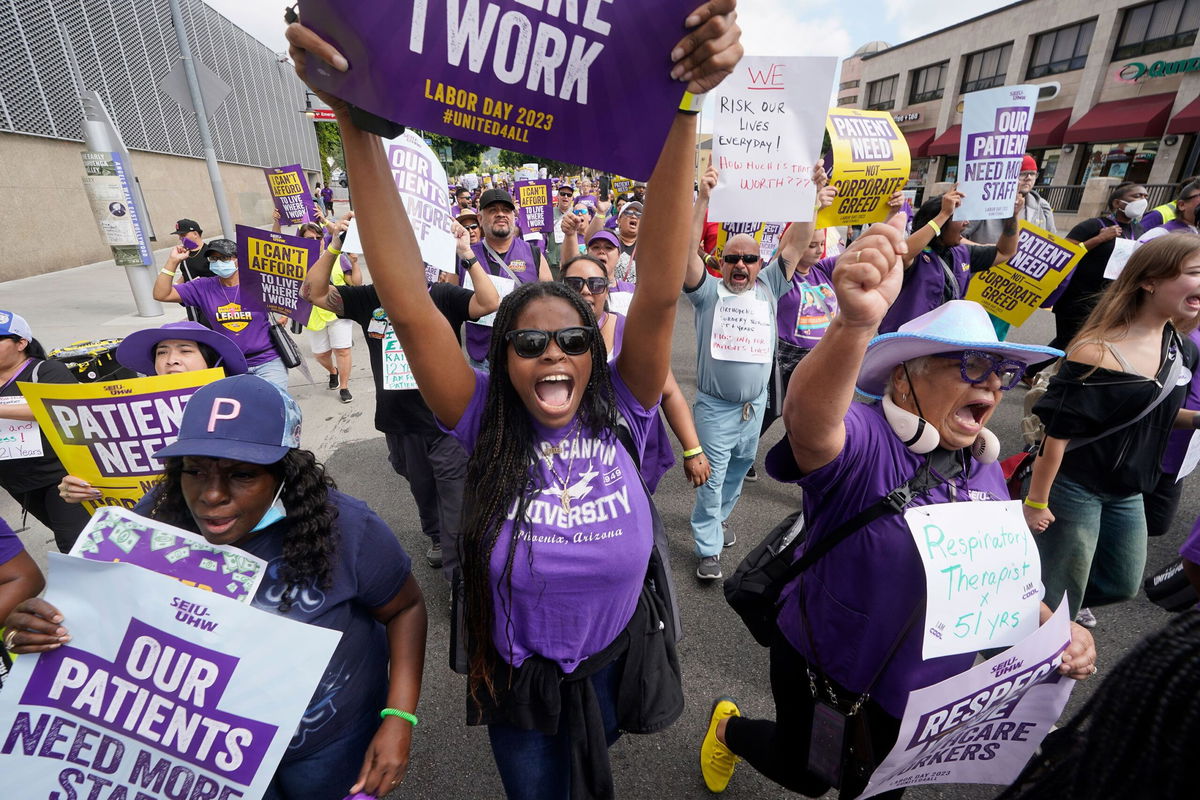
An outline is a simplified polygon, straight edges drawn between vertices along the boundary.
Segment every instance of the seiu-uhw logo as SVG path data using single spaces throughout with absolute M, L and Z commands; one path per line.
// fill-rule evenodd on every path
M 210 614 L 210 608 L 175 597 L 170 604 L 176 609 L 176 620 L 205 631 L 215 631 L 218 626 L 217 622 L 208 618 Z
M 111 384 L 101 384 L 102 388 L 111 395 L 128 395 L 133 394 L 133 389 L 123 386 Z
M 1015 657 L 1013 657 L 991 667 L 995 677 L 1000 677 L 1004 675 L 1020 669 L 1023 665 L 1023 661 Z

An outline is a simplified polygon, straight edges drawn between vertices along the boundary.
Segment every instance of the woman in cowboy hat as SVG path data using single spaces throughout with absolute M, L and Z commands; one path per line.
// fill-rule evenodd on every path
M 1048 348 L 998 341 L 984 309 L 971 301 L 951 301 L 908 322 L 893 334 L 874 335 L 900 288 L 905 247 L 898 229 L 877 224 L 839 259 L 832 276 L 840 313 L 792 376 L 783 410 L 789 436 L 772 449 L 765 464 L 773 478 L 802 485 L 809 548 L 917 476 L 910 505 L 923 506 L 959 501 L 1010 499 L 996 459 L 999 443 L 985 428 L 1004 392 L 1019 381 L 1026 363 L 1059 353 Z M 877 764 L 893 745 L 909 693 L 971 668 L 975 653 L 922 659 L 923 625 L 914 624 L 926 597 L 925 573 L 903 515 L 895 510 L 860 526 L 783 590 L 778 619 L 779 637 L 771 648 L 771 673 L 777 720 L 745 720 L 727 697 L 715 703 L 701 753 L 701 768 L 710 790 L 723 791 L 739 756 L 786 788 L 814 797 L 828 790 L 831 780 L 808 768 L 815 702 L 810 686 L 821 686 L 821 699 L 846 715 L 847 730 L 864 722 Z M 1094 649 L 1088 631 L 1076 625 L 1059 671 L 1077 679 L 1093 674 Z M 840 784 L 844 798 L 861 793 L 873 765 L 845 773 Z M 856 391 L 882 399 L 878 404 L 852 402 Z M 1040 605 L 1042 622 L 1051 611 Z M 840 765 L 841 748 L 831 758 Z

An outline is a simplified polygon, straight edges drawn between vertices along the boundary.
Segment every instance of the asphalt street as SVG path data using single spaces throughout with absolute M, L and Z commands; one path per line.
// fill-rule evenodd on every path
M 407 485 L 388 466 L 384 441 L 371 427 L 374 400 L 362 338 L 356 335 L 353 405 L 337 404 L 314 363 L 317 385 L 307 384 L 294 372 L 292 390 L 305 412 L 303 443 L 323 457 L 341 489 L 364 500 L 382 516 L 414 558 L 416 574 L 425 594 L 430 620 L 423 690 L 409 776 L 392 798 L 498 798 L 503 796 L 484 729 L 465 727 L 465 679 L 448 669 L 449 594 L 442 577 L 424 564 L 425 541 Z M 678 466 L 661 482 L 656 500 L 672 540 L 672 556 L 685 630 L 680 652 L 688 704 L 681 718 L 668 730 L 651 736 L 625 736 L 610 752 L 619 797 L 664 799 L 709 797 L 698 770 L 698 752 L 713 697 L 731 695 L 748 716 L 774 716 L 767 678 L 767 651 L 756 644 L 726 604 L 719 584 L 697 582 L 689 525 L 692 491 Z M 169 319 L 144 320 L 128 315 L 128 295 L 108 267 L 97 266 L 5 284 L 0 292 L 31 321 L 36 334 L 51 347 L 86 336 L 119 335 Z M 800 503 L 799 489 L 764 478 L 748 485 L 729 522 L 739 539 L 721 558 L 726 575 L 768 530 Z M 1141 597 L 1131 602 L 1098 610 L 1100 625 L 1096 630 L 1100 676 L 1142 636 L 1165 622 L 1167 615 Z M 686 393 L 695 390 L 695 347 L 692 309 L 684 299 L 679 302 L 672 366 Z M 1154 569 L 1172 557 L 1200 510 L 1200 497 L 1192 480 L 1186 489 L 1172 534 L 1150 542 L 1148 566 Z M 991 426 L 1001 439 L 1005 456 L 1020 448 L 1019 423 L 1024 388 L 1016 388 L 999 407 Z M 789 795 L 744 764 L 739 766 L 724 796 L 760 800 Z M 912 798 L 992 798 L 998 793 L 997 787 L 949 786 L 910 790 Z M 86 291 L 93 301 L 81 317 L 63 318 L 56 299 L 66 283 Z M 1054 323 L 1048 312 L 1040 312 L 1012 337 L 1041 344 L 1050 340 Z M 42 566 L 51 543 L 48 532 L 32 520 L 21 536 Z M 1095 688 L 1095 680 L 1079 685 L 1066 712 L 1073 713 Z M 0 514 L 16 525 L 21 515 L 6 495 L 0 495 Z M 784 435 L 782 423 L 776 423 L 760 445 L 760 456 Z M 175 307 L 170 319 L 183 317 Z

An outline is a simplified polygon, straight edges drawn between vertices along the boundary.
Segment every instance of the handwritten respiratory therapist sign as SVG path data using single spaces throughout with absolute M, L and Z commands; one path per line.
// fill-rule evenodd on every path
M 957 220 L 980 220 L 1009 218 L 1013 216 L 1016 187 L 1032 124 L 1038 96 L 1038 86 L 1019 85 L 1001 87 L 965 94 L 959 156 L 958 189 L 965 197 L 953 216 Z
M 658 0 L 652 4 L 627 0 L 385 0 L 349 4 L 332 0 L 301 0 L 302 21 L 339 49 L 351 65 L 345 74 L 309 59 L 309 77 L 317 87 L 330 91 L 365 110 L 395 122 L 465 140 L 572 163 L 586 157 L 588 166 L 637 179 L 648 179 L 686 87 L 671 77 L 670 51 L 685 33 L 683 22 L 698 4 L 693 0 Z M 598 120 L 597 109 L 619 109 L 623 118 L 637 121 L 616 137 Z
M 714 126 L 712 160 L 720 175 L 711 199 L 708 218 L 713 221 L 756 222 L 770 219 L 811 220 L 816 191 L 810 173 L 820 151 L 825 112 L 837 61 L 826 57 L 751 57 L 744 57 L 735 71 L 717 91 L 717 114 Z
M 0 768 L 6 797 L 113 800 L 262 798 L 340 637 L 337 632 L 292 621 L 128 564 L 97 562 L 51 553 L 48 600 L 62 612 L 73 637 L 70 643 L 50 652 L 18 658 L 0 696 Z
M 839 108 L 829 112 L 826 123 L 832 150 L 832 164 L 830 170 L 830 184 L 838 190 L 832 205 L 819 211 L 816 222 L 818 228 L 848 225 L 862 225 L 885 220 L 889 212 L 887 203 L 892 194 L 905 186 L 909 177 L 910 155 L 906 140 L 889 113 L 881 111 L 866 111 Z

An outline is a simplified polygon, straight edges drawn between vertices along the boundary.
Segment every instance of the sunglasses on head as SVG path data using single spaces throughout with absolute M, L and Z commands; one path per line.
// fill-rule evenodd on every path
M 595 295 L 604 293 L 608 291 L 608 287 L 607 278 L 600 276 L 595 276 L 586 278 L 578 276 L 569 276 L 562 279 L 564 284 L 569 288 L 577 293 L 581 294 L 585 285 L 591 294 Z
M 735 265 L 741 261 L 747 264 L 753 264 L 759 261 L 760 256 L 756 254 L 723 254 L 723 260 L 725 264 Z
M 960 374 L 963 381 L 973 385 L 981 384 L 988 379 L 990 375 L 996 374 L 1000 380 L 1000 389 L 1004 392 L 1015 387 L 1024 375 L 1028 365 L 1020 361 L 1005 359 L 979 351 L 966 350 L 956 353 L 948 353 L 938 354 L 938 358 L 959 359 Z
M 559 348 L 564 354 L 572 356 L 582 355 L 590 350 L 592 344 L 593 328 L 580 326 L 572 326 L 552 331 L 536 329 L 521 329 L 510 331 L 504 337 L 511 344 L 515 353 L 522 358 L 538 358 L 547 350 L 551 337 L 555 340 Z

